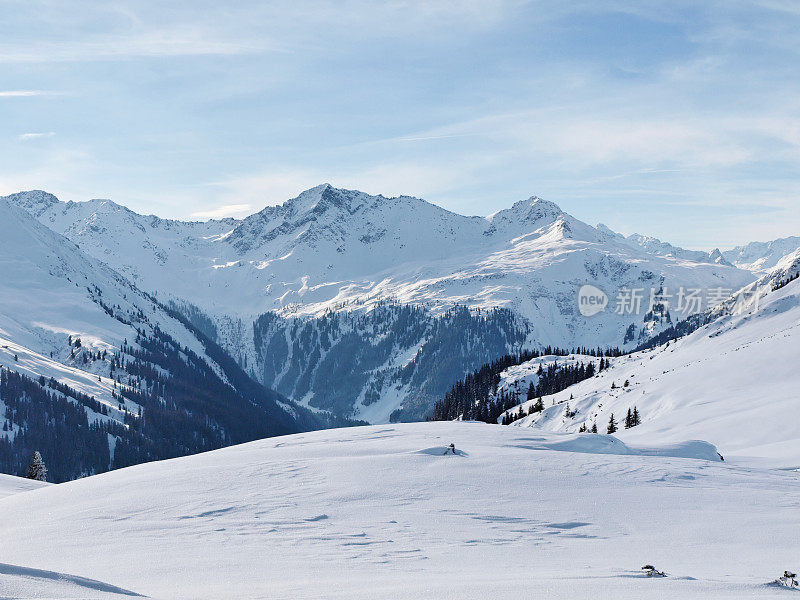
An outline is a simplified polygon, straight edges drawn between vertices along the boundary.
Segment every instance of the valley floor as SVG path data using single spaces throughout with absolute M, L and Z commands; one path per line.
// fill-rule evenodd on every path
M 68 483 L 15 493 L 0 499 L 0 598 L 126 598 L 135 593 L 160 599 L 279 598 L 420 598 L 756 598 L 783 597 L 793 591 L 766 585 L 785 570 L 800 567 L 797 551 L 800 522 L 799 472 L 792 470 L 772 470 L 716 461 L 704 443 L 658 450 L 629 448 L 611 436 L 544 433 L 526 428 L 447 422 L 339 429 L 269 439 L 184 458 L 141 465 Z M 645 578 L 639 568 L 648 562 L 669 573 L 667 578 Z M 677 458 L 693 452 L 706 458 Z M 451 442 L 458 453 L 444 453 Z

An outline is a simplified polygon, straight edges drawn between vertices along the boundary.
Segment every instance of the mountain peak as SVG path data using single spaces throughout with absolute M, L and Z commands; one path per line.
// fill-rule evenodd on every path
M 277 210 L 284 213 L 287 217 L 292 218 L 307 214 L 320 214 L 332 209 L 337 209 L 352 212 L 370 196 L 360 191 L 337 188 L 328 183 L 324 183 L 299 193 L 297 197 L 288 200 L 278 207 L 268 207 L 267 212 L 274 214 Z
M 727 260 L 726 260 L 719 248 L 715 248 L 709 255 L 709 260 L 714 263 L 726 266 L 734 266 Z
M 32 190 L 18 192 L 4 197 L 8 202 L 21 208 L 30 214 L 37 218 L 51 207 L 60 202 L 57 197 L 43 190 Z
M 487 220 L 493 223 L 501 221 L 512 221 L 517 223 L 552 222 L 565 214 L 558 205 L 550 201 L 545 200 L 537 196 L 532 196 L 527 199 L 515 202 L 510 208 L 499 211 L 488 216 Z
M 519 206 L 525 207 L 529 207 L 539 214 L 545 214 L 557 216 L 563 214 L 563 212 L 559 205 L 551 201 L 549 201 L 537 196 L 532 196 L 526 200 L 516 202 L 512 208 Z

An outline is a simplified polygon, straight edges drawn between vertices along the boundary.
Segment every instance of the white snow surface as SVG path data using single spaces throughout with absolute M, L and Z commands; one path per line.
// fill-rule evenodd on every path
M 0 499 L 19 493 L 41 488 L 51 485 L 47 483 L 16 476 L 4 474 L 0 474 Z
M 610 436 L 557 434 L 480 423 L 448 422 L 338 429 L 274 438 L 179 459 L 145 464 L 0 499 L 0 586 L 16 598 L 49 597 L 120 598 L 131 592 L 169 600 L 299 598 L 385 599 L 586 598 L 780 598 L 788 591 L 764 585 L 796 565 L 800 504 L 796 494 L 800 473 L 739 466 L 727 462 L 669 456 L 704 454 L 710 447 L 692 443 L 676 448 L 635 449 Z M 645 578 L 639 568 L 648 563 L 668 572 L 667 578 Z M 452 442 L 457 454 L 442 452 Z

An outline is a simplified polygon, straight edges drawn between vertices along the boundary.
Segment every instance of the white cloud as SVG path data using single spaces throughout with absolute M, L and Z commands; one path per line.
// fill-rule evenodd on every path
M 200 219 L 218 219 L 228 217 L 235 217 L 250 212 L 252 208 L 250 204 L 233 204 L 229 205 L 224 205 L 216 208 L 203 211 L 192 212 L 189 217 Z
M 42 138 L 53 137 L 55 134 L 55 132 L 32 132 L 28 133 L 24 133 L 17 136 L 20 141 L 26 141 L 38 139 Z
M 57 95 L 60 93 L 44 90 L 6 90 L 4 91 L 0 91 L 0 98 L 23 97 L 47 96 L 50 95 Z

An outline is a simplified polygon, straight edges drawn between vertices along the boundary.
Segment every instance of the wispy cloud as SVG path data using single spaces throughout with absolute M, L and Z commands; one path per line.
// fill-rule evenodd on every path
M 230 205 L 225 205 L 215 208 L 207 210 L 194 212 L 189 215 L 193 218 L 200 219 L 218 219 L 228 217 L 236 217 L 247 213 L 252 210 L 252 206 L 249 204 L 232 204 Z
M 26 79 L 7 79 L 0 103 L 12 144 L 0 145 L 0 187 L 60 189 L 75 198 L 110 196 L 138 210 L 178 217 L 219 218 L 278 203 L 322 182 L 387 195 L 414 194 L 461 213 L 486 215 L 532 194 L 548 197 L 582 218 L 683 243 L 723 244 L 727 240 L 786 235 L 800 229 L 800 118 L 796 110 L 800 79 L 793 68 L 800 50 L 800 7 L 793 0 L 664 1 L 450 0 L 372 2 L 368 0 L 243 1 L 230 6 L 209 0 L 170 4 L 121 0 L 106 4 L 81 0 L 38 7 L 37 3 L 11 2 L 0 23 L 0 62 L 11 77 L 24 71 Z M 737 203 L 779 207 L 745 219 L 720 208 Z M 58 89 L 81 90 L 70 102 L 24 101 L 24 97 L 69 94 Z M 87 158 L 53 161 L 50 153 L 83 150 Z M 56 139 L 33 141 L 49 134 L 36 129 L 58 129 Z
M 30 97 L 43 96 L 60 95 L 60 92 L 56 92 L 47 90 L 0 90 L 0 98 Z
M 55 132 L 31 132 L 27 133 L 24 133 L 17 136 L 20 141 L 26 141 L 38 139 L 43 138 L 53 137 L 55 134 Z

